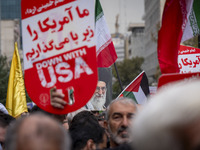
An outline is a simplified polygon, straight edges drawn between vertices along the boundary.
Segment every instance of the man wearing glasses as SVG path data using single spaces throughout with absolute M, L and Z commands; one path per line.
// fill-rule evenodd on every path
M 96 110 L 105 110 L 106 106 L 105 108 L 106 96 L 106 91 L 107 91 L 106 87 L 106 83 L 103 81 L 98 81 L 96 90 L 91 100 L 90 101 L 95 111 Z

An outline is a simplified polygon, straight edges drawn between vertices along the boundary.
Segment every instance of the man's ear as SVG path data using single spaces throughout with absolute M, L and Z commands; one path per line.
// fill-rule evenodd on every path
M 86 150 L 96 150 L 96 145 L 92 139 L 89 139 L 87 142 L 86 146 Z
M 106 133 L 107 137 L 110 138 L 110 134 L 108 128 L 108 121 L 106 119 L 104 122 L 104 126 Z

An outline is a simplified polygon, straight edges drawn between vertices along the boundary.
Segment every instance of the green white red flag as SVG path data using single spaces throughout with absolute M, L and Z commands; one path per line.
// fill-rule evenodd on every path
M 180 46 L 180 42 L 182 42 L 199 34 L 200 20 L 200 8 L 199 10 L 200 1 L 198 0 L 166 0 L 162 20 L 162 25 L 158 35 L 158 59 L 160 67 L 162 73 L 177 73 L 179 72 L 178 61 L 178 51 Z
M 98 67 L 109 67 L 116 61 L 117 57 L 117 56 L 112 40 L 111 36 L 108 29 L 102 8 L 100 3 L 99 0 L 96 0 L 95 11 L 96 28 L 95 31 L 97 43 L 96 45 L 97 59 L 97 63 Z
M 143 71 L 121 92 L 117 98 L 120 97 L 127 97 L 132 99 L 138 104 L 143 104 L 147 102 L 147 97 L 149 94 L 149 89 L 148 80 L 145 72 Z

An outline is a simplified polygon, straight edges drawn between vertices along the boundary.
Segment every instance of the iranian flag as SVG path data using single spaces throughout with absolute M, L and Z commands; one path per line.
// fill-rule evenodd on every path
M 191 8 L 189 12 L 188 13 L 188 20 L 186 24 L 185 31 L 184 29 L 182 40 L 180 41 L 184 42 L 184 41 L 189 39 L 200 34 L 200 1 L 198 0 L 191 0 L 189 5 Z M 190 6 L 191 4 L 192 6 L 192 7 Z
M 199 7 L 200 5 L 200 1 L 198 0 L 166 0 L 162 20 L 162 25 L 158 35 L 158 59 L 160 67 L 162 73 L 177 73 L 179 72 L 178 61 L 178 51 L 180 46 L 180 42 L 182 42 L 199 34 L 200 20 L 200 11 Z
M 96 0 L 95 11 L 96 28 L 95 31 L 97 43 L 96 45 L 97 59 L 97 63 L 98 67 L 109 67 L 116 61 L 117 57 L 117 56 L 112 40 L 111 36 L 109 32 L 108 27 L 106 23 L 103 11 L 100 3 L 99 0 Z
M 127 97 L 132 99 L 138 104 L 143 104 L 147 102 L 147 97 L 149 94 L 149 89 L 148 80 L 145 72 L 143 71 L 121 92 L 117 98 L 120 97 Z

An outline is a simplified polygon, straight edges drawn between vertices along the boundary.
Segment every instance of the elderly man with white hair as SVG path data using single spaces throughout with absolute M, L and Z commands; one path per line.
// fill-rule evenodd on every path
M 87 107 L 91 110 L 105 110 L 106 106 L 105 108 L 106 98 L 106 90 L 107 92 L 106 83 L 103 81 L 98 81 L 96 89 L 94 94 L 90 101 L 87 103 L 86 107 Z
M 120 146 L 121 146 L 125 144 L 129 144 L 130 142 L 130 135 L 129 130 L 131 123 L 132 120 L 134 120 L 135 113 L 137 112 L 137 106 L 132 99 L 126 98 L 127 97 L 122 97 L 112 101 L 107 108 L 106 115 L 106 123 L 105 121 L 106 128 L 109 133 L 110 137 L 110 148 L 118 148 L 116 147 L 123 149 L 122 147 L 117 147 Z
M 193 81 L 185 81 L 164 87 L 153 97 L 150 99 L 148 104 L 144 106 L 142 110 L 137 114 L 132 125 L 131 131 L 132 133 L 132 144 L 135 149 L 140 150 L 195 150 L 200 149 L 200 80 Z

